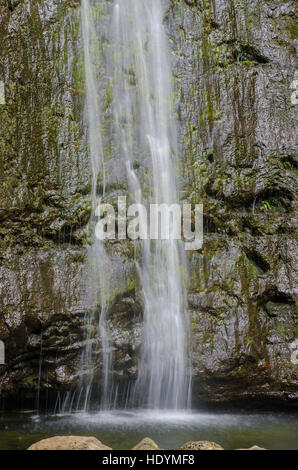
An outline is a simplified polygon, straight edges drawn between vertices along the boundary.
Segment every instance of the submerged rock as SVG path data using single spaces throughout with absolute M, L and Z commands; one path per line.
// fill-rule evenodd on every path
M 235 449 L 238 450 L 248 450 L 252 451 L 259 450 L 267 450 L 267 449 L 259 447 L 260 446 L 255 445 L 253 446 L 252 447 L 247 449 L 243 448 Z
M 28 450 L 112 450 L 111 448 L 105 445 L 100 441 L 94 437 L 72 436 L 56 436 L 51 438 L 50 438 L 39 441 L 28 448 Z
M 189 441 L 187 442 L 181 446 L 180 450 L 224 450 L 223 447 L 216 443 L 208 441 Z
M 146 437 L 135 446 L 134 446 L 132 450 L 161 450 L 161 448 L 150 438 Z

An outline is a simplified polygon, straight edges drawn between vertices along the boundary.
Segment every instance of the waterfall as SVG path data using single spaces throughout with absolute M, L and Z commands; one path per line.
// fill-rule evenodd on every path
M 114 2 L 109 37 L 109 47 L 106 64 L 106 72 L 112 92 L 113 124 L 111 132 L 116 156 L 123 161 L 126 170 L 130 201 L 145 204 L 177 203 L 179 199 L 176 183 L 176 167 L 178 152 L 176 123 L 174 118 L 171 59 L 168 41 L 163 23 L 164 0 L 119 0 Z M 141 257 L 135 259 L 142 286 L 144 303 L 144 328 L 142 348 L 139 359 L 138 377 L 134 386 L 130 386 L 127 402 L 130 406 L 157 409 L 186 409 L 189 404 L 190 376 L 188 350 L 188 322 L 186 314 L 185 275 L 185 255 L 182 245 L 171 236 L 169 240 L 141 240 Z M 87 92 L 86 105 L 89 128 L 89 149 L 91 156 L 93 176 L 93 212 L 100 201 L 96 189 L 99 172 L 104 176 L 104 158 L 101 137 L 101 122 L 97 80 L 93 61 L 95 29 L 88 0 L 82 0 L 82 22 Z M 107 323 L 107 294 L 109 283 L 105 276 L 108 269 L 106 253 L 102 242 L 95 240 L 89 251 L 90 259 L 94 260 L 96 274 L 92 282 L 99 285 L 101 311 L 100 316 L 100 326 L 103 355 L 103 407 L 108 407 L 117 399 L 110 396 L 116 387 L 110 383 L 109 374 L 112 364 Z M 84 352 L 84 361 L 91 367 L 92 356 L 91 347 Z M 91 382 L 87 387 L 86 407 L 88 399 Z
M 115 125 L 121 158 L 125 159 L 129 189 L 135 201 L 139 203 L 164 203 L 171 204 L 178 201 L 175 172 L 174 158 L 177 153 L 177 135 L 172 106 L 172 74 L 169 47 L 163 24 L 163 9 L 161 0 L 120 0 L 115 4 L 111 30 L 111 38 L 114 54 L 110 54 L 110 70 L 114 70 L 113 83 Z M 139 366 L 139 376 L 132 396 L 134 401 L 152 408 L 166 408 L 175 409 L 187 407 L 189 384 L 189 376 L 187 352 L 187 338 L 188 328 L 185 313 L 185 294 L 183 282 L 184 253 L 177 241 L 171 240 L 142 241 L 142 259 L 139 269 L 143 290 L 145 307 L 144 316 L 144 340 Z M 144 168 L 143 173 L 138 169 Z
M 105 178 L 104 157 L 101 130 L 101 116 L 98 81 L 96 73 L 96 56 L 99 52 L 96 48 L 97 31 L 93 19 L 92 6 L 88 0 L 82 0 L 81 15 L 82 32 L 84 49 L 84 57 L 86 88 L 85 114 L 88 125 L 88 146 L 91 159 L 92 179 L 92 218 L 89 225 L 92 241 L 88 248 L 88 275 L 89 295 L 91 299 L 91 304 L 100 306 L 98 329 L 101 343 L 102 369 L 102 390 L 97 392 L 101 394 L 101 408 L 109 408 L 109 380 L 112 361 L 112 352 L 110 347 L 109 332 L 107 321 L 107 315 L 109 284 L 109 258 L 102 241 L 97 239 L 94 234 L 95 228 L 94 218 L 98 206 L 105 192 Z M 85 323 L 87 327 L 87 344 L 82 356 L 82 378 L 80 386 L 78 402 L 80 407 L 81 400 L 85 411 L 89 409 L 94 373 L 94 364 L 92 335 L 94 318 L 89 316 Z M 102 194 L 98 195 L 97 184 L 100 173 L 102 180 Z

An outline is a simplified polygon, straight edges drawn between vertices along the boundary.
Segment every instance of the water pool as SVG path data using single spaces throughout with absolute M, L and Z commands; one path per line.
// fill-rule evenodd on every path
M 226 449 L 244 448 L 256 445 L 270 449 L 298 449 L 298 414 L 284 413 L 210 412 L 164 412 L 133 410 L 94 413 L 90 414 L 82 413 L 55 415 L 39 415 L 30 411 L 14 413 L 1 413 L 0 418 L 0 450 L 7 450 L 25 449 L 30 445 L 38 440 L 57 435 L 79 435 L 94 436 L 114 449 L 130 449 L 143 438 L 148 436 L 155 440 L 159 446 L 165 449 L 177 449 L 188 440 L 210 440 L 219 443 Z

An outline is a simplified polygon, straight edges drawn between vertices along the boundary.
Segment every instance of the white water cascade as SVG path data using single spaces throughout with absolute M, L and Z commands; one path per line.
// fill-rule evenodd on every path
M 165 0 L 116 0 L 113 7 L 106 67 L 106 71 L 113 97 L 113 140 L 117 157 L 124 162 L 131 202 L 147 204 L 178 203 L 175 169 L 178 150 L 176 125 L 174 120 L 171 59 L 168 41 L 163 23 Z M 151 409 L 184 409 L 189 406 L 190 378 L 188 347 L 188 326 L 185 297 L 185 257 L 183 248 L 177 240 L 146 240 L 141 242 L 141 257 L 136 259 L 143 292 L 144 306 L 144 323 L 143 344 L 139 359 L 138 378 L 133 386 L 129 388 L 127 403 L 134 407 L 147 407 Z M 93 208 L 99 202 L 96 192 L 98 173 L 103 171 L 104 158 L 100 127 L 100 110 L 96 98 L 98 89 L 92 62 L 92 42 L 95 32 L 90 13 L 89 0 L 82 0 L 82 18 L 87 94 L 87 115 L 89 126 L 89 148 L 91 155 L 93 175 Z M 106 294 L 108 287 L 104 274 L 106 254 L 103 243 L 95 241 L 91 250 L 91 258 L 100 260 L 98 275 L 101 297 Z M 107 308 L 105 298 L 101 298 L 102 311 L 100 319 L 102 348 L 109 352 L 108 335 L 106 324 Z M 106 352 L 103 356 L 104 389 L 101 393 L 106 397 L 112 393 L 109 381 L 109 370 L 112 365 L 112 355 Z M 85 359 L 90 362 L 92 354 L 87 347 Z M 111 403 L 111 398 L 103 401 Z M 144 227 L 147 221 L 143 219 Z
M 96 74 L 96 59 L 99 52 L 96 48 L 97 42 L 97 33 L 93 18 L 91 0 L 82 0 L 81 13 L 82 36 L 83 36 L 86 91 L 85 113 L 88 124 L 88 145 L 91 158 L 92 180 L 92 216 L 96 216 L 96 210 L 105 192 L 105 178 L 104 157 L 101 130 L 102 121 L 100 108 L 98 78 Z M 91 220 L 89 226 L 92 238 L 92 243 L 88 248 L 89 270 L 88 274 L 89 294 L 93 305 L 100 305 L 98 329 L 100 336 L 103 370 L 102 374 L 101 407 L 105 408 L 109 407 L 109 380 L 112 361 L 112 353 L 109 342 L 109 332 L 107 324 L 107 317 L 109 282 L 109 258 L 102 241 L 98 240 L 94 235 L 95 223 Z M 89 409 L 94 375 L 94 369 L 92 349 L 93 348 L 92 335 L 88 333 L 87 344 L 82 356 L 82 383 L 79 391 L 78 406 L 82 406 L 85 411 Z M 97 182 L 100 173 L 102 177 L 102 194 L 98 194 Z M 87 322 L 87 330 L 92 331 L 92 320 L 89 316 L 89 326 Z

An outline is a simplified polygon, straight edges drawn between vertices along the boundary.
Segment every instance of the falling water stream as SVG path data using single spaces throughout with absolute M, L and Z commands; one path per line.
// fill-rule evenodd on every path
M 91 5 L 89 0 L 82 0 L 81 14 L 82 32 L 84 48 L 84 60 L 86 83 L 86 99 L 85 108 L 88 125 L 88 132 L 89 152 L 91 157 L 92 179 L 92 217 L 96 216 L 96 210 L 105 192 L 105 178 L 104 157 L 101 130 L 101 115 L 100 104 L 98 99 L 99 89 L 95 66 L 96 56 L 97 33 L 93 18 Z M 92 237 L 92 242 L 89 246 L 88 252 L 89 266 L 89 294 L 92 298 L 91 303 L 100 305 L 99 324 L 99 331 L 101 343 L 103 370 L 103 382 L 102 398 L 100 402 L 102 407 L 108 406 L 107 402 L 109 383 L 109 371 L 111 366 L 112 356 L 109 340 L 109 333 L 107 323 L 107 295 L 109 288 L 109 259 L 102 241 L 96 238 L 94 233 L 95 223 L 91 220 L 89 226 Z M 83 372 L 77 403 L 80 408 L 83 398 L 83 407 L 85 411 L 89 409 L 93 381 L 92 326 L 92 318 L 88 317 L 87 321 L 87 346 L 83 352 L 81 368 Z M 102 194 L 98 194 L 97 182 L 99 173 L 103 176 Z
M 174 168 L 174 156 L 177 151 L 177 140 L 175 123 L 172 117 L 171 101 L 172 97 L 170 54 L 164 29 L 162 3 L 158 0 L 122 0 L 115 4 L 112 26 L 114 41 L 114 54 L 112 58 L 115 71 L 113 87 L 114 91 L 114 111 L 121 156 L 125 161 L 130 192 L 137 203 L 147 202 L 172 204 L 178 201 Z M 176 240 L 143 241 L 142 260 L 140 271 L 145 303 L 144 320 L 144 343 L 139 368 L 139 376 L 135 389 L 135 398 L 142 397 L 151 408 L 184 408 L 187 403 L 187 392 L 186 327 L 184 315 L 185 303 L 181 267 L 184 263 L 183 254 Z M 143 188 L 137 171 L 133 169 L 145 165 L 144 160 L 148 156 L 146 187 Z
M 175 173 L 178 153 L 176 124 L 174 118 L 171 61 L 171 57 L 163 20 L 165 2 L 161 0 L 119 0 L 114 2 L 109 35 L 109 49 L 105 66 L 113 97 L 112 105 L 114 120 L 113 138 L 118 157 L 123 163 L 126 170 L 130 202 L 147 204 L 178 203 L 178 196 Z M 144 240 L 141 244 L 141 257 L 135 259 L 142 286 L 144 302 L 144 328 L 142 349 L 140 354 L 138 379 L 130 389 L 127 401 L 131 406 L 155 409 L 184 409 L 189 406 L 190 384 L 189 362 L 187 346 L 188 334 L 188 325 L 185 313 L 185 263 L 183 247 L 171 235 L 169 240 Z M 92 17 L 92 10 L 89 0 L 82 0 L 82 21 L 87 95 L 86 104 L 89 135 L 89 150 L 91 155 L 93 182 L 92 186 L 93 212 L 100 201 L 97 191 L 98 174 L 104 175 L 104 156 L 101 132 L 101 110 L 97 99 L 100 79 L 97 75 L 92 54 L 96 51 L 96 30 Z M 104 351 L 109 351 L 109 333 L 106 320 L 107 312 L 106 293 L 108 289 L 106 253 L 103 243 L 95 239 L 89 251 L 90 259 L 95 266 L 95 275 L 92 280 L 100 294 L 100 326 L 103 355 L 103 376 L 102 405 L 108 409 L 114 401 L 111 396 L 112 385 L 109 372 L 112 366 L 112 355 Z M 84 353 L 83 362 L 90 368 L 92 344 Z M 88 406 L 91 380 L 85 391 L 85 410 Z M 140 225 L 145 226 L 147 222 L 145 214 Z

